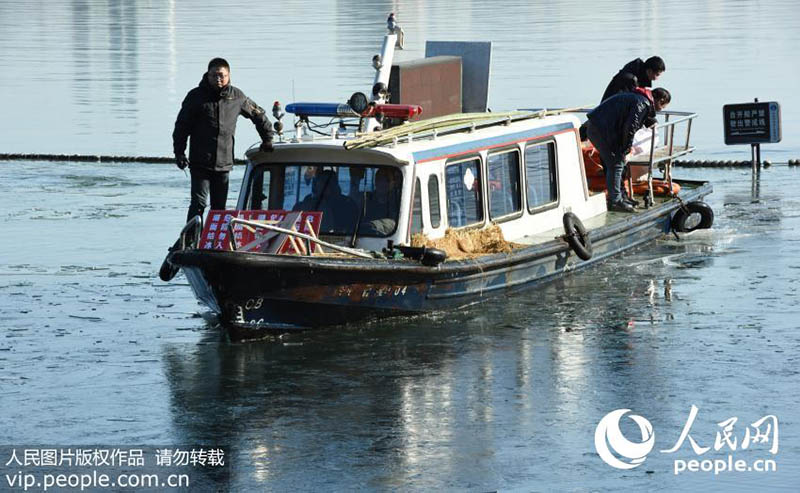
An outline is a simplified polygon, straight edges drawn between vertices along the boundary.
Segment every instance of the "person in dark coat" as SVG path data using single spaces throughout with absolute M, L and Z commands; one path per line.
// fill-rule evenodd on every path
M 601 99 L 601 103 L 610 97 L 621 92 L 632 92 L 636 87 L 645 88 L 650 88 L 653 81 L 657 80 L 665 70 L 665 64 L 662 58 L 657 56 L 653 56 L 644 61 L 638 58 L 626 64 L 612 79 L 609 83 Z M 587 140 L 586 122 L 579 129 L 581 142 Z M 656 123 L 655 116 L 655 111 L 647 117 L 646 126 L 651 126 Z
M 191 175 L 191 200 L 187 217 L 187 221 L 196 215 L 202 215 L 210 197 L 210 209 L 224 209 L 227 201 L 229 175 L 234 159 L 234 137 L 237 118 L 241 115 L 252 121 L 262 140 L 261 151 L 272 152 L 273 131 L 264 110 L 237 88 L 230 84 L 230 68 L 228 62 L 221 58 L 213 58 L 208 65 L 208 70 L 203 76 L 198 86 L 190 91 L 184 99 L 176 120 L 173 135 L 173 148 L 177 167 L 183 169 L 189 166 Z M 189 158 L 184 154 L 189 139 Z
M 626 157 L 630 151 L 635 132 L 644 126 L 649 115 L 665 108 L 671 102 L 671 95 L 666 89 L 656 88 L 650 93 L 645 90 L 619 93 L 607 99 L 588 114 L 587 129 L 588 137 L 599 153 L 604 168 L 608 193 L 608 207 L 610 211 L 632 212 L 635 206 L 629 201 L 624 200 L 621 183 Z
M 626 64 L 612 79 L 609 83 L 602 97 L 601 102 L 616 94 L 623 92 L 631 92 L 636 87 L 650 88 L 653 81 L 657 80 L 665 70 L 665 64 L 662 58 L 657 56 L 653 56 L 644 61 L 638 58 Z

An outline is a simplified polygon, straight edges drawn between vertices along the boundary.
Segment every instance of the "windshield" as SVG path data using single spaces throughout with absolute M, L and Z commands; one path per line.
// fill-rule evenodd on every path
M 397 226 L 402 185 L 402 175 L 398 168 L 373 166 L 315 165 L 266 165 L 258 167 L 252 173 L 247 195 L 246 208 L 256 210 L 262 209 L 296 211 L 322 211 L 321 234 L 332 235 L 352 235 L 358 223 L 358 236 L 385 237 L 393 234 Z

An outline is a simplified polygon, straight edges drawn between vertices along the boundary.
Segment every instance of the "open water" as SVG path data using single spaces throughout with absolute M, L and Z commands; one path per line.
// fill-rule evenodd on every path
M 77 1 L 0 3 L 0 59 L 6 87 L 0 131 L 0 153 L 170 155 L 172 124 L 184 94 L 198 82 L 209 58 L 222 55 L 231 62 L 233 82 L 263 106 L 294 100 L 345 101 L 352 91 L 368 89 L 387 14 L 394 10 L 407 35 L 402 60 L 423 56 L 425 39 L 493 41 L 491 108 L 572 106 L 596 102 L 613 72 L 632 58 L 661 54 L 668 66 L 659 84 L 673 91 L 673 108 L 702 114 L 691 134 L 701 159 L 749 159 L 749 146 L 725 147 L 722 134 L 721 105 L 758 99 L 782 103 L 783 142 L 762 147 L 763 157 L 772 161 L 754 190 L 749 169 L 678 169 L 675 175 L 712 180 L 715 228 L 676 239 L 670 237 L 543 288 L 453 313 L 370 323 L 248 344 L 227 344 L 181 277 L 168 284 L 157 279 L 157 268 L 180 228 L 188 202 L 188 178 L 171 165 L 0 161 L 0 470 L 12 475 L 26 468 L 8 464 L 9 448 L 123 447 L 226 447 L 228 478 L 222 481 L 202 467 L 193 472 L 194 488 L 239 491 L 335 490 L 571 491 L 614 490 L 797 491 L 800 486 L 799 357 L 800 202 L 795 192 L 800 170 L 785 163 L 800 156 L 796 47 L 800 45 L 800 12 L 793 1 L 608 1 L 591 6 L 577 2 L 317 1 L 199 3 L 175 1 Z M 606 413 L 626 408 L 652 423 L 655 445 L 642 466 L 624 471 L 605 464 L 595 451 L 595 429 Z M 762 458 L 775 461 L 776 471 L 674 471 L 678 461 L 727 461 L 729 454 L 753 468 Z M 743 447 L 754 422 L 767 415 L 777 416 L 780 432 Z M 240 120 L 237 154 L 258 138 L 248 121 Z M 687 435 L 706 452 L 694 451 L 688 439 L 673 453 L 694 404 L 699 411 Z M 638 430 L 625 427 L 623 433 L 636 442 Z M 0 476 L 0 491 L 12 489 Z

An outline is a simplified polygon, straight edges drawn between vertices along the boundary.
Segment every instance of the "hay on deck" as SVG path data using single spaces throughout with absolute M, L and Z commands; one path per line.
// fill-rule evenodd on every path
M 503 236 L 502 231 L 497 225 L 493 225 L 488 228 L 477 230 L 461 230 L 447 229 L 443 238 L 431 240 L 421 233 L 414 234 L 411 239 L 411 245 L 415 247 L 424 246 L 444 250 L 449 260 L 473 258 L 488 254 L 501 253 L 509 253 L 516 248 L 525 246 L 506 241 Z

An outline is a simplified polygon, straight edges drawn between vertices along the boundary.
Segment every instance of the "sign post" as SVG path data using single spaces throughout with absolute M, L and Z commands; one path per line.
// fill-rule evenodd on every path
M 752 192 L 754 200 L 758 198 L 759 190 L 761 158 L 760 153 L 760 143 L 776 143 L 782 141 L 781 128 L 780 105 L 776 102 L 759 102 L 757 98 L 752 103 L 728 104 L 723 106 L 723 117 L 725 144 L 730 145 L 747 144 L 751 145 L 752 174 L 753 178 Z

